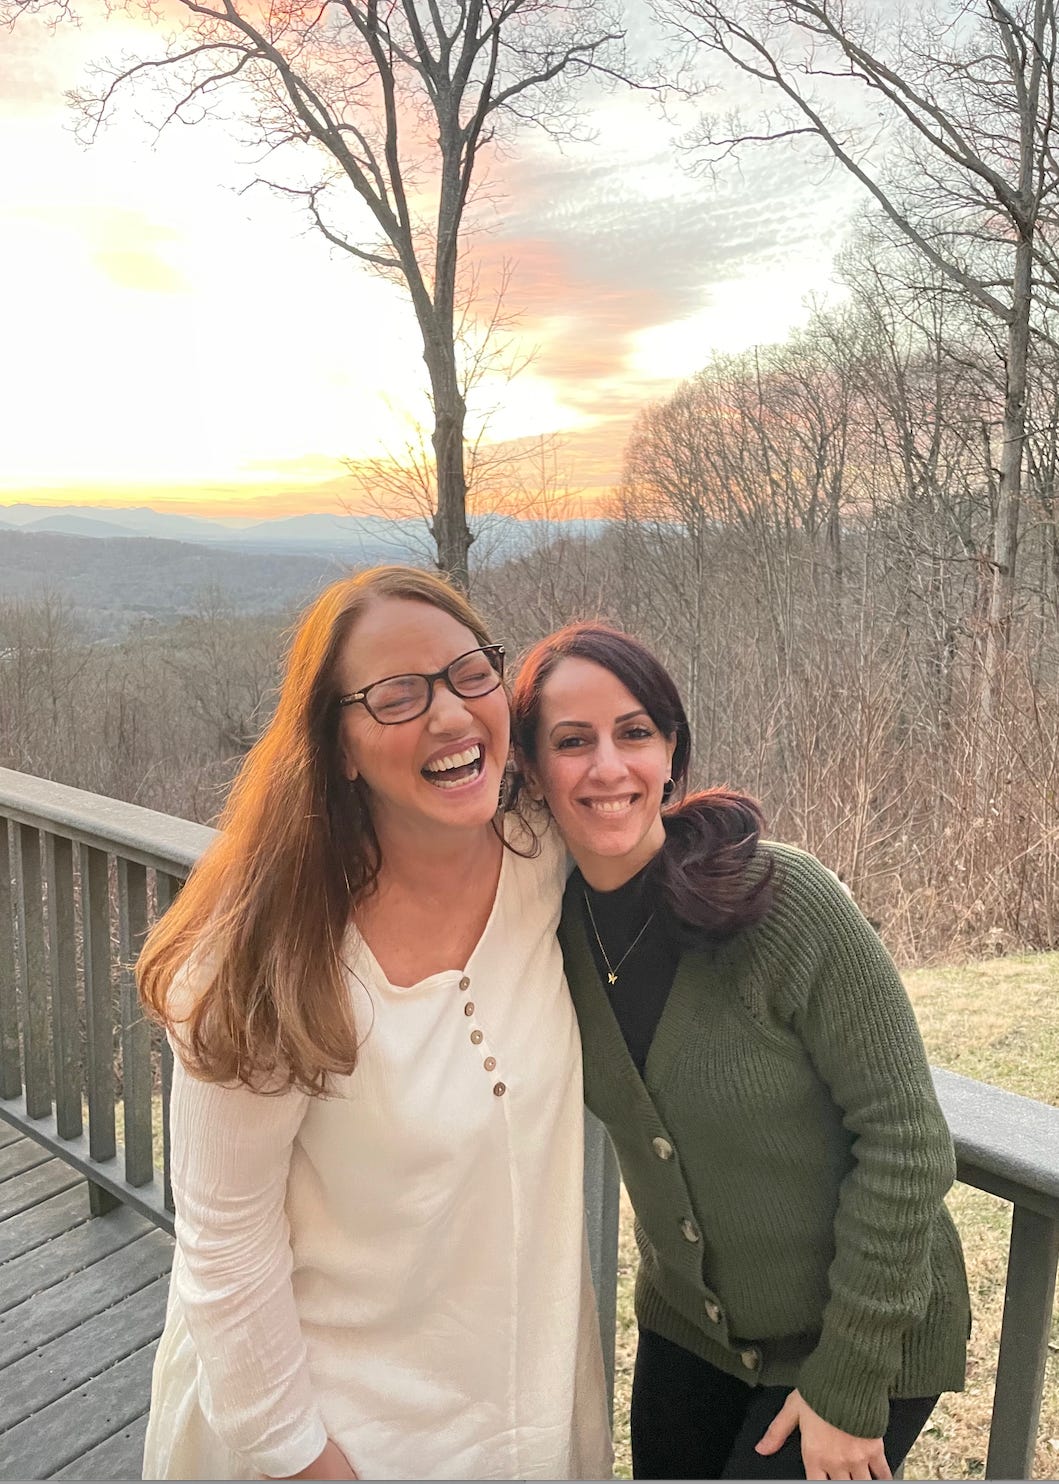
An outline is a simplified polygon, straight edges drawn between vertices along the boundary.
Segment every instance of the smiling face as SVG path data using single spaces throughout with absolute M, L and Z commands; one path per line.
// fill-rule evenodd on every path
M 503 686 L 475 699 L 459 698 L 440 680 L 434 683 L 431 707 L 421 716 L 389 726 L 376 721 L 361 703 L 341 708 L 338 742 L 346 778 L 361 780 L 383 853 L 393 833 L 479 829 L 494 817 L 509 744 L 510 721 L 508 702 Z M 472 631 L 447 612 L 423 601 L 386 597 L 371 602 L 348 635 L 336 665 L 336 681 L 341 694 L 351 694 L 392 675 L 438 672 L 481 643 Z
M 611 671 L 591 661 L 572 657 L 561 660 L 544 681 L 536 739 L 536 759 L 526 770 L 530 785 L 543 795 L 569 849 L 589 884 L 602 891 L 617 888 L 643 867 L 662 847 L 666 837 L 660 811 L 664 787 L 669 778 L 675 743 L 661 732 L 643 705 Z

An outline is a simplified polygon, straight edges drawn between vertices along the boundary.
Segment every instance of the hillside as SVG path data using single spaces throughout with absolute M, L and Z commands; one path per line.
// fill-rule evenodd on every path
M 117 638 L 141 621 L 165 622 L 196 611 L 207 592 L 216 591 L 228 605 L 242 614 L 273 613 L 300 607 L 327 583 L 350 569 L 338 555 L 235 551 L 176 541 L 132 536 L 103 539 L 0 529 L 0 601 L 37 600 L 46 592 L 59 597 L 68 605 L 89 638 Z

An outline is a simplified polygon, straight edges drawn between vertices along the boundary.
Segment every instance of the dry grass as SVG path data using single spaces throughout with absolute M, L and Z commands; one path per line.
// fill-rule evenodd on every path
M 1059 953 L 983 961 L 956 968 L 918 970 L 905 976 L 932 1063 L 1059 1106 Z M 959 1185 L 949 1199 L 964 1242 L 975 1319 L 965 1393 L 944 1397 L 905 1465 L 908 1479 L 962 1479 L 983 1477 L 1001 1318 L 1011 1209 L 1003 1201 Z M 628 1436 L 628 1413 L 635 1334 L 632 1300 L 635 1253 L 629 1207 L 623 1195 L 619 1272 L 615 1439 L 618 1477 L 631 1478 Z M 1054 1320 L 1034 1468 L 1035 1478 L 1059 1478 L 1059 1321 Z

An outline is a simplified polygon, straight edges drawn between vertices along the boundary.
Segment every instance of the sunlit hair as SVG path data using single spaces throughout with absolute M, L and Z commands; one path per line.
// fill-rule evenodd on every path
M 340 950 L 351 912 L 377 880 L 381 855 L 360 779 L 351 785 L 343 769 L 339 747 L 337 661 L 358 619 L 375 600 L 396 598 L 430 604 L 465 626 L 482 646 L 492 642 L 481 618 L 462 595 L 433 573 L 396 566 L 375 568 L 329 586 L 302 617 L 292 638 L 275 715 L 241 767 L 220 820 L 220 832 L 167 912 L 149 934 L 136 970 L 140 995 L 148 1012 L 176 1034 L 188 1068 L 207 1080 L 274 1088 L 294 1085 L 319 1095 L 331 1076 L 353 1072 L 359 1042 L 349 995 L 343 983 Z
M 574 658 L 592 662 L 614 675 L 644 709 L 663 736 L 675 743 L 671 767 L 672 794 L 662 813 L 666 834 L 665 844 L 647 869 L 647 889 L 658 893 L 673 923 L 693 937 L 723 938 L 764 918 L 771 905 L 771 866 L 758 857 L 757 847 L 765 823 L 759 804 L 747 795 L 722 787 L 686 794 L 691 755 L 691 738 L 687 715 L 675 682 L 651 650 L 635 637 L 601 623 L 576 623 L 544 638 L 530 650 L 519 669 L 512 696 L 512 733 L 518 756 L 531 765 L 537 762 L 541 710 L 548 679 L 562 660 Z M 516 774 L 512 794 L 513 802 L 526 783 Z

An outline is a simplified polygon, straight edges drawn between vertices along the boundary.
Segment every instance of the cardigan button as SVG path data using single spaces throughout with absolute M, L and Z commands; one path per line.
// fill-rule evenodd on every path
M 759 1369 L 761 1362 L 761 1356 L 759 1351 L 753 1348 L 749 1348 L 741 1352 L 740 1358 L 741 1362 L 745 1368 L 751 1371 L 755 1371 Z
M 458 986 L 461 991 L 466 991 L 470 986 L 470 978 L 464 975 L 460 980 Z
M 704 1305 L 706 1316 L 710 1323 L 716 1325 L 720 1324 L 723 1317 L 723 1313 L 719 1304 L 714 1299 L 707 1299 Z
M 672 1159 L 674 1152 L 673 1147 L 669 1141 L 661 1137 L 657 1137 L 652 1140 L 652 1146 L 655 1153 L 658 1158 L 663 1161 L 668 1161 Z
M 700 1234 L 694 1222 L 688 1217 L 684 1217 L 680 1224 L 682 1234 L 689 1243 L 697 1243 L 700 1239 Z

